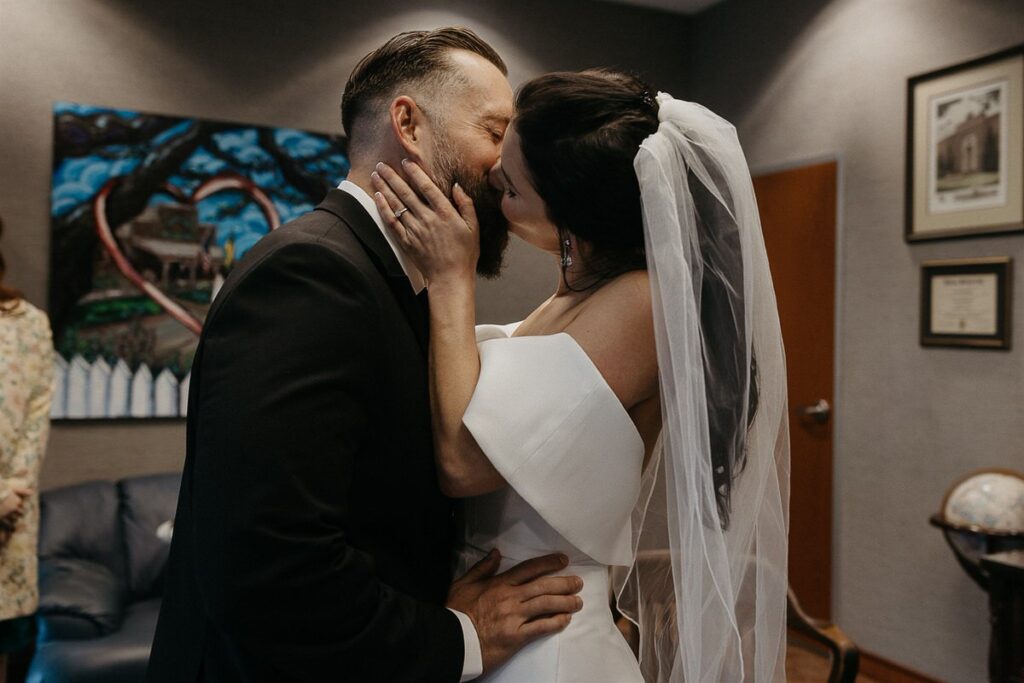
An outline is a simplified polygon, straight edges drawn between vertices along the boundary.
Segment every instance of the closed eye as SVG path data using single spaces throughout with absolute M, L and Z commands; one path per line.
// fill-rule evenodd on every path
M 485 113 L 476 120 L 476 124 L 489 135 L 493 142 L 500 143 L 503 139 L 510 120 L 508 116 L 492 113 Z
M 504 184 L 505 188 L 504 190 L 506 195 L 511 198 L 515 197 L 518 195 L 505 170 L 504 167 L 501 167 L 501 174 L 504 180 Z

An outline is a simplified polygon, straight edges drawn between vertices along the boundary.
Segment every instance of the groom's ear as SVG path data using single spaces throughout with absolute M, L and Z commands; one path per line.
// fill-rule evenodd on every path
M 389 108 L 389 118 L 391 128 L 396 140 L 403 150 L 405 158 L 409 158 L 422 166 L 426 159 L 428 122 L 424 113 L 410 96 L 402 95 L 394 99 Z

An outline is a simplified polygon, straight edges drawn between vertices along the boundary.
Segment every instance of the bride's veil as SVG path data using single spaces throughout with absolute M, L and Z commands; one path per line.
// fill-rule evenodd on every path
M 632 567 L 617 573 L 615 584 L 619 610 L 640 627 L 640 665 L 648 683 L 784 682 L 788 512 L 789 456 L 785 363 L 777 309 L 750 173 L 733 126 L 700 105 L 674 99 L 663 93 L 658 95 L 660 128 L 643 142 L 634 162 L 642 197 L 648 269 L 652 288 L 663 418 L 661 437 L 644 473 L 640 500 L 633 514 L 635 561 Z

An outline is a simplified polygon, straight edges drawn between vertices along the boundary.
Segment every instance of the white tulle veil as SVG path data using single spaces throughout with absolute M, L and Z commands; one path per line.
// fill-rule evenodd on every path
M 704 107 L 660 93 L 657 98 L 660 126 L 641 146 L 634 163 L 641 191 L 648 267 L 652 290 L 661 390 L 663 424 L 660 440 L 645 470 L 640 500 L 633 514 L 635 561 L 632 567 L 616 572 L 615 585 L 619 610 L 640 628 L 640 665 L 648 683 L 782 683 L 785 679 L 789 449 L 785 363 L 775 298 L 750 173 L 733 126 Z

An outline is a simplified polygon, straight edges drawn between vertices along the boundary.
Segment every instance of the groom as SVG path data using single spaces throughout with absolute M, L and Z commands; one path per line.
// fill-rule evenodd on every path
M 465 28 L 402 33 L 363 59 L 351 74 L 342 103 L 352 165 L 349 177 L 314 210 L 265 237 L 233 271 L 210 310 L 194 361 L 188 412 L 187 453 L 163 600 L 147 678 L 150 683 L 198 681 L 320 681 L 456 683 L 495 667 L 535 637 L 562 629 L 577 606 L 577 578 L 547 576 L 565 567 L 562 556 L 540 557 L 495 576 L 499 558 L 494 553 L 453 584 L 451 579 L 455 505 L 439 492 L 432 453 L 426 353 L 428 335 L 423 278 L 390 240 L 367 190 L 375 163 L 415 159 L 445 189 L 457 181 L 474 196 L 481 222 L 492 219 L 482 242 L 480 270 L 495 274 L 507 237 L 486 181 L 513 108 L 505 66 L 493 49 Z

